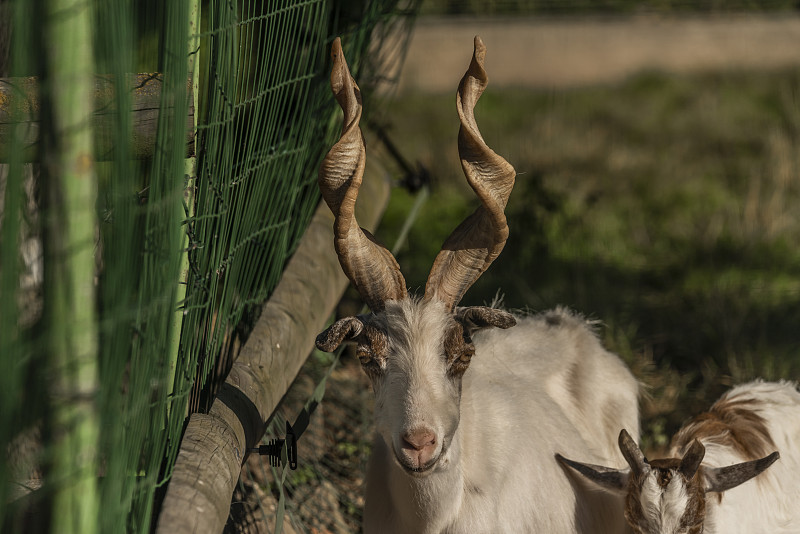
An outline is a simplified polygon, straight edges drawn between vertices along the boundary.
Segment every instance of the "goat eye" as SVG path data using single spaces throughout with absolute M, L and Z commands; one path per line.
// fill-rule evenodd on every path
M 360 362 L 363 369 L 368 376 L 372 378 L 382 374 L 382 366 L 380 361 L 380 356 L 376 354 L 373 348 L 370 344 L 359 344 L 357 348 L 356 354 Z
M 448 375 L 452 378 L 458 378 L 462 376 L 468 367 L 474 354 L 474 348 L 470 345 L 464 344 L 458 354 L 448 355 L 448 361 L 449 365 L 448 370 Z
M 362 333 L 358 340 L 356 354 L 365 372 L 370 378 L 374 378 L 382 373 L 385 366 L 386 355 L 387 351 L 387 338 L 385 332 L 376 326 L 369 324 L 365 324 Z
M 448 368 L 448 375 L 452 378 L 460 378 L 468 367 L 475 350 L 468 333 L 460 324 L 456 324 L 449 332 L 445 339 L 444 348 L 445 355 Z
M 372 353 L 368 347 L 359 346 L 357 349 L 356 354 L 361 364 L 365 365 L 371 362 L 375 362 Z

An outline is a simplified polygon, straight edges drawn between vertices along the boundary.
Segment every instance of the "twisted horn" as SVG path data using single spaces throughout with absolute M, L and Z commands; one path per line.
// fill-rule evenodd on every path
M 342 269 L 370 308 L 375 312 L 383 310 L 385 300 L 398 300 L 407 296 L 405 282 L 395 259 L 390 252 L 378 243 L 370 233 L 359 227 L 354 211 L 358 190 L 362 182 L 366 156 L 364 140 L 359 125 L 362 110 L 361 93 L 348 68 L 343 52 L 340 39 L 336 38 L 332 46 L 333 69 L 331 75 L 331 87 L 335 97 L 344 113 L 344 122 L 340 139 L 330 150 L 320 166 L 318 182 L 323 198 L 335 216 L 334 229 L 334 244 Z
M 509 232 L 504 210 L 515 181 L 515 170 L 507 161 L 488 147 L 480 134 L 474 115 L 474 107 L 487 85 L 488 77 L 483 67 L 486 49 L 478 35 L 474 41 L 474 54 L 468 69 L 460 82 L 457 97 L 457 107 L 461 125 L 459 132 L 458 145 L 462 168 L 468 182 L 483 204 L 459 225 L 446 240 L 435 260 L 426 284 L 425 299 L 439 299 L 451 310 L 456 306 L 467 290 L 499 255 L 505 244 Z

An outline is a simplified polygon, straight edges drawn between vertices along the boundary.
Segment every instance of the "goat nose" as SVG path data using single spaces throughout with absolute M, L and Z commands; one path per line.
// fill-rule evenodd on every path
M 431 430 L 424 428 L 408 431 L 402 436 L 403 442 L 403 448 L 412 449 L 416 451 L 421 451 L 433 448 L 436 444 L 436 436 Z
M 405 466 L 414 469 L 420 469 L 426 466 L 432 461 L 437 449 L 437 438 L 435 433 L 427 427 L 420 427 L 406 432 L 401 437 L 401 450 L 398 457 Z

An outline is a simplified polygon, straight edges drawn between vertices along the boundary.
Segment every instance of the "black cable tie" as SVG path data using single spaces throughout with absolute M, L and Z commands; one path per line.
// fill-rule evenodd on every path
M 295 434 L 289 422 L 286 420 L 286 435 L 285 439 L 277 438 L 270 440 L 268 444 L 263 444 L 256 448 L 250 449 L 251 452 L 256 452 L 260 455 L 269 457 L 270 465 L 277 466 L 280 464 L 282 449 L 285 443 L 287 447 L 288 461 L 289 467 L 293 470 L 297 470 L 297 442 Z

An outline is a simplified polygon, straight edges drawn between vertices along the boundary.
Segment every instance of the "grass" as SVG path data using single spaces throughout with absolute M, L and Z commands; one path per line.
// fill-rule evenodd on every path
M 647 73 L 617 85 L 559 92 L 488 89 L 476 108 L 477 121 L 488 144 L 512 163 L 519 174 L 507 211 L 512 234 L 502 255 L 467 294 L 464 304 L 489 302 L 500 288 L 508 307 L 539 310 L 563 303 L 605 323 L 601 333 L 607 346 L 623 356 L 647 388 L 642 420 L 646 447 L 660 447 L 687 417 L 705 408 L 730 385 L 755 377 L 797 379 L 800 365 L 800 179 L 800 70 L 768 73 L 736 73 L 681 76 Z M 454 95 L 409 94 L 399 97 L 391 111 L 392 136 L 402 152 L 417 158 L 432 172 L 432 194 L 398 258 L 410 288 L 423 288 L 432 260 L 446 236 L 477 204 L 460 171 L 456 147 L 457 120 Z M 377 237 L 391 244 L 414 198 L 397 189 Z

